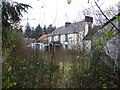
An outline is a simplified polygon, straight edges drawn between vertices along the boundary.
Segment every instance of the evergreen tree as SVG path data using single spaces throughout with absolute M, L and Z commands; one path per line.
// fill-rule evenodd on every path
M 40 25 L 40 23 L 35 29 L 34 35 L 35 33 L 35 38 L 37 39 L 41 36 L 43 35 L 43 30 Z
M 56 27 L 53 27 L 51 23 L 47 28 L 45 24 L 43 28 L 39 25 L 35 28 L 35 31 L 33 27 L 32 29 L 28 24 L 26 27 L 25 33 L 25 37 L 34 38 L 38 39 L 39 37 L 45 34 L 49 34 L 50 33 L 56 29 Z
M 14 41 L 12 36 L 11 33 L 13 30 L 18 30 L 20 29 L 16 28 L 16 25 L 20 23 L 17 22 L 19 22 L 21 17 L 22 17 L 22 12 L 27 12 L 27 9 L 32 6 L 30 6 L 26 4 L 14 2 L 9 0 L 10 1 L 2 1 L 2 6 L 1 4 L 2 12 L 2 47 L 5 48 L 11 48 L 12 44 L 11 40 L 12 41 L 13 40 Z
M 7 2 L 2 2 L 2 24 L 5 29 L 5 27 L 8 28 L 14 26 L 13 24 L 14 24 L 20 21 L 20 19 L 22 16 L 22 12 L 28 12 L 26 10 L 30 7 L 32 7 L 26 4 L 19 3 L 10 1 L 9 2 L 5 1 Z
M 28 22 L 25 28 L 25 35 L 24 33 L 25 37 L 31 38 L 31 34 L 32 34 L 31 28 L 29 24 Z
M 47 34 L 48 33 L 47 30 L 46 25 L 44 25 L 43 30 L 43 34 Z
M 56 27 L 53 27 L 51 23 L 47 28 L 46 33 L 46 34 L 50 33 L 56 29 Z

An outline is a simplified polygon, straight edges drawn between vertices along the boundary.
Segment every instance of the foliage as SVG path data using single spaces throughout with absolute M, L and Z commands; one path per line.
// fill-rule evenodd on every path
M 25 37 L 26 37 L 30 38 L 31 36 L 31 28 L 28 22 L 25 28 L 25 34 L 24 32 Z
M 116 16 L 116 18 L 119 22 L 120 20 L 120 16 Z
M 20 19 L 22 16 L 22 12 L 27 12 L 27 10 L 30 6 L 31 8 L 31 6 L 24 4 L 11 1 L 8 2 L 7 0 L 6 2 L 2 2 L 2 50 L 3 54 L 2 52 L 3 57 L 7 58 L 9 55 L 15 53 L 12 51 L 16 50 L 22 46 L 24 42 L 23 41 L 23 37 L 20 31 L 19 31 L 21 28 L 19 24 Z M 9 72 L 11 72 L 12 68 L 12 63 L 8 63 L 6 68 L 3 68 L 7 71 L 5 72 L 8 72 L 8 76 L 4 77 L 4 76 L 2 77 L 4 85 L 3 83 L 3 89 L 6 89 L 12 87 L 16 85 L 16 82 L 12 81 L 11 82 L 11 78 L 14 78 L 14 73 L 10 73 L 10 75 Z
M 55 26 L 54 28 L 51 23 L 48 27 L 44 26 L 43 29 L 39 24 L 35 29 L 35 30 L 32 29 L 29 24 L 27 24 L 25 30 L 25 34 L 24 32 L 25 37 L 32 38 L 36 38 L 37 39 L 41 36 L 45 34 L 46 34 L 50 33 L 55 30 Z
M 101 37 L 97 38 L 94 37 L 94 43 L 93 41 L 94 45 L 94 50 L 103 51 L 104 51 L 104 47 L 105 47 L 107 42 L 109 42 L 107 41 L 111 39 L 115 36 L 115 32 L 104 29 L 102 33 Z
M 98 33 L 101 33 L 96 39 L 94 36 L 93 43 L 93 47 L 91 61 L 92 59 L 91 63 L 91 67 L 92 75 L 94 75 L 90 77 L 96 76 L 93 78 L 96 79 L 97 87 L 104 89 L 108 88 L 112 88 L 110 87 L 114 88 L 118 87 L 118 84 L 115 84 L 119 82 L 119 79 L 116 71 L 115 70 L 115 66 L 114 68 L 115 62 L 116 61 L 111 58 L 109 57 L 111 56 L 106 55 L 105 48 L 107 44 L 107 42 L 116 36 L 116 32 L 112 30 L 114 28 L 110 28 L 112 29 L 110 30 L 103 29 L 102 33 L 100 32 L 98 30 Z M 112 83 L 109 83 L 110 82 Z
M 10 51 L 16 46 L 11 42 L 14 41 L 15 37 L 14 39 L 14 35 L 13 37 L 12 35 L 14 31 L 12 30 L 17 30 L 21 29 L 18 27 L 20 27 L 18 21 L 19 23 L 21 16 L 22 18 L 22 12 L 27 12 L 27 10 L 30 6 L 31 8 L 31 6 L 24 4 L 11 1 L 7 2 L 6 0 L 6 2 L 2 2 L 2 41 L 3 45 L 2 43 L 3 50 L 4 52 L 4 50 L 8 52 L 9 54 L 9 50 Z
M 56 29 L 56 27 L 53 27 L 51 23 L 47 28 L 47 30 L 44 25 L 44 29 L 43 29 L 45 34 L 46 34 L 50 33 Z M 46 30 L 45 31 L 45 29 L 46 29 Z
M 38 39 L 41 35 L 42 37 L 43 32 L 41 26 L 39 24 L 35 29 L 34 35 L 35 33 L 35 38 Z
M 20 21 L 20 17 L 22 16 L 22 12 L 27 12 L 26 8 L 27 9 L 30 7 L 32 7 L 26 4 L 19 3 L 15 2 L 2 2 L 2 22 L 3 26 L 8 28 L 9 27 L 11 26 L 12 28 L 12 24 L 13 24 Z
M 49 85 L 50 84 L 46 82 L 44 81 L 48 81 L 49 83 L 49 79 L 52 78 L 48 75 L 51 73 L 53 74 L 57 72 L 55 71 L 58 71 L 59 67 L 59 65 L 52 63 L 51 65 L 49 62 L 45 62 L 44 58 L 34 56 L 33 52 L 34 53 L 37 51 L 32 51 L 27 50 L 28 51 L 29 51 L 27 55 L 26 52 L 26 49 L 24 48 L 19 48 L 19 51 L 17 48 L 17 51 L 16 51 L 11 55 L 7 61 L 3 63 L 3 89 L 6 89 L 11 87 L 14 88 L 33 88 L 37 87 L 35 88 L 42 87 L 48 87 Z M 21 51 L 21 55 L 20 53 Z
M 23 47 L 18 49 L 12 54 L 11 54 L 6 62 L 3 62 L 3 85 L 9 86 L 10 83 L 12 83 L 12 88 L 111 88 L 118 87 L 119 80 L 113 70 L 105 65 L 104 63 L 99 60 L 93 65 L 95 66 L 90 66 L 91 60 L 90 54 L 86 53 L 83 53 L 79 54 L 78 52 L 74 51 L 67 51 L 57 52 L 54 56 L 54 58 L 50 57 L 52 56 L 52 53 L 51 52 L 47 52 L 35 51 L 31 49 L 23 48 Z M 118 72 L 120 71 L 116 69 L 117 73 Z M 96 59 L 100 59 L 98 58 L 96 57 Z M 7 79 L 8 77 L 9 79 L 9 80 Z

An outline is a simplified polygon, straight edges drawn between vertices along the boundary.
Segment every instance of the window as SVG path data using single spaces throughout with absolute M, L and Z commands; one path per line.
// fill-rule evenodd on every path
M 61 35 L 59 33 L 58 37 L 58 41 L 60 41 Z
M 65 34 L 65 42 L 68 42 L 68 36 L 69 35 Z
M 52 36 L 52 41 L 54 41 L 54 36 Z

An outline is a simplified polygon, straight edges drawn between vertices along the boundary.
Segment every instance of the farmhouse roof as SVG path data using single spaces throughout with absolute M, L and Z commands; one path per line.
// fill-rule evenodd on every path
M 49 36 L 58 35 L 62 35 L 76 33 L 80 31 L 83 31 L 85 26 L 85 21 L 83 20 L 78 22 L 77 22 L 69 24 L 70 25 L 60 27 L 55 30 L 51 33 L 50 32 Z

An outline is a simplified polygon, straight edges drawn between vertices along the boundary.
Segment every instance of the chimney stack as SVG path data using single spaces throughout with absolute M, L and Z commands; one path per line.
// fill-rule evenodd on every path
M 72 22 L 65 22 L 65 27 L 69 26 L 71 23 Z
M 88 31 L 88 33 L 92 33 L 92 29 L 93 17 L 87 16 L 85 16 L 85 21 L 87 25 Z
M 85 22 L 89 22 L 93 23 L 93 18 L 89 16 L 85 16 Z

